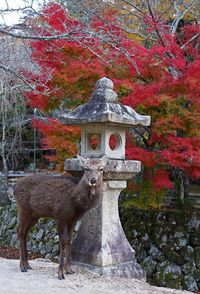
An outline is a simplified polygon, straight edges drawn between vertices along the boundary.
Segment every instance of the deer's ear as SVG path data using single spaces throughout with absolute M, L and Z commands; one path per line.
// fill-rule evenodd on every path
M 79 160 L 82 166 L 85 167 L 87 164 L 87 159 L 79 155 L 77 155 L 77 157 Z

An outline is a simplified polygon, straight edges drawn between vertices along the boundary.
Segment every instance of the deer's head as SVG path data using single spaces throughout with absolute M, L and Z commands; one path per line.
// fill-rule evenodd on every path
M 106 164 L 106 156 L 103 157 L 99 159 L 92 160 L 83 158 L 84 157 L 78 156 L 79 159 L 85 171 L 84 176 L 83 174 L 83 179 L 86 185 L 92 187 L 90 188 L 95 187 L 102 183 L 103 179 L 103 176 L 104 168 Z

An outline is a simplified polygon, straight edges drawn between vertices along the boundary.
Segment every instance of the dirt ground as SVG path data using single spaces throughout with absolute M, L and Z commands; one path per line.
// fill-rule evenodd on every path
M 147 283 L 132 279 L 128 280 L 124 279 L 107 279 L 86 272 L 84 273 L 76 273 L 72 275 L 67 275 L 65 280 L 61 281 L 57 279 L 57 264 L 51 262 L 40 258 L 39 259 L 31 260 L 30 263 L 34 269 L 22 274 L 19 268 L 19 261 L 15 259 L 8 259 L 0 257 L 0 294 L 28 294 L 26 293 L 35 294 L 114 294 L 118 293 L 123 294 L 169 294 L 173 293 L 176 294 L 191 293 L 191 292 L 176 290 L 165 288 L 160 288 L 151 286 Z
M 0 246 L 0 257 L 2 257 L 8 259 L 19 259 L 19 250 L 17 249 L 8 247 Z M 29 257 L 27 258 L 31 259 L 35 259 L 41 257 L 39 254 L 34 254 L 29 253 Z

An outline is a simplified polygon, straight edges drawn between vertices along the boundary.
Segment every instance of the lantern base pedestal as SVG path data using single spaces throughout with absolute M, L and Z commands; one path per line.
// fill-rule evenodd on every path
M 120 221 L 118 210 L 118 198 L 121 191 L 126 188 L 126 181 L 109 181 L 103 183 L 103 197 L 100 202 L 98 207 L 95 208 L 88 212 L 83 219 L 77 235 L 72 244 L 71 252 L 73 263 L 78 267 L 98 274 L 102 276 L 113 277 L 111 276 L 142 279 L 145 280 L 145 273 L 135 259 L 135 252 L 127 240 Z
M 101 267 L 102 266 L 96 266 L 88 264 L 76 262 L 73 262 L 73 268 L 76 272 L 85 273 L 83 272 L 88 272 L 99 275 L 99 276 L 111 278 L 115 277 L 122 278 L 133 278 L 146 281 L 146 274 L 144 270 L 142 270 L 138 263 L 134 260 L 132 261 L 131 261 L 114 265 Z

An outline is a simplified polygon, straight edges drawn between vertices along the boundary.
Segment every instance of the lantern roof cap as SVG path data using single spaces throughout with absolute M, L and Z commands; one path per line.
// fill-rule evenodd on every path
M 103 124 L 116 125 L 125 127 L 129 127 L 140 124 L 141 125 L 148 126 L 150 123 L 150 116 L 144 116 L 139 114 L 130 107 L 117 102 L 118 97 L 114 89 L 113 81 L 105 77 L 103 77 L 96 82 L 96 88 L 91 97 L 89 101 L 79 106 L 72 111 L 64 112 L 60 112 L 57 116 L 60 121 L 64 124 L 69 125 L 94 125 Z

